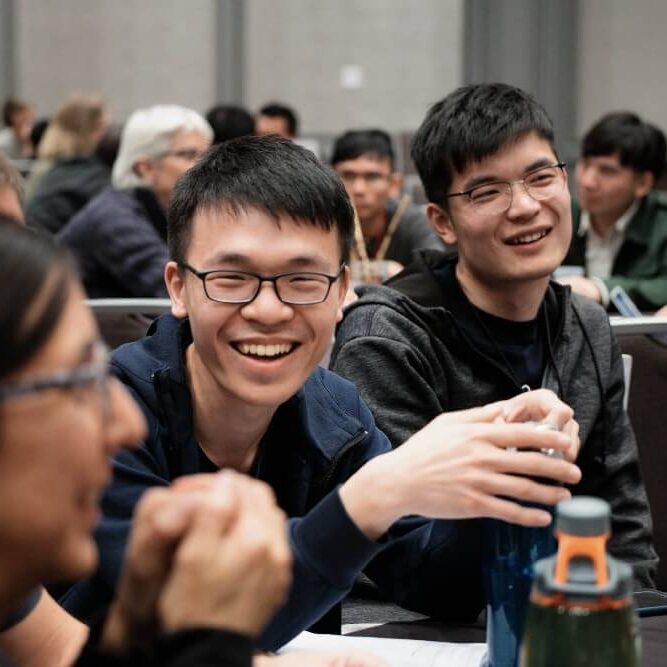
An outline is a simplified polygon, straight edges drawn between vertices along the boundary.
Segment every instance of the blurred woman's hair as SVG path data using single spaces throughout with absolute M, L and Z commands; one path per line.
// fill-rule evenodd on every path
M 213 138 L 213 132 L 208 122 L 196 111 L 178 105 L 159 105 L 135 111 L 128 119 L 122 131 L 119 150 L 112 172 L 112 184 L 119 189 L 138 187 L 145 184 L 135 170 L 135 164 L 142 159 L 157 159 L 169 150 L 172 137 L 177 131 L 196 131 L 210 142 Z
M 69 253 L 49 236 L 40 234 L 8 218 L 0 217 L 0 350 L 0 381 L 26 364 L 48 339 L 56 326 L 67 301 L 74 269 Z
M 40 142 L 37 155 L 41 159 L 51 160 L 91 155 L 94 151 L 103 131 L 103 125 L 107 111 L 105 103 L 101 97 L 90 95 L 75 95 L 70 98 L 59 110 L 48 125 Z

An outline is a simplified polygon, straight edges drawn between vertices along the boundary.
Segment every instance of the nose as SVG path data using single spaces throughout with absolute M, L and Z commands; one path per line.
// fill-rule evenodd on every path
M 510 206 L 507 212 L 507 216 L 511 219 L 529 219 L 535 216 L 540 210 L 540 202 L 533 198 L 528 192 L 524 182 L 512 183 L 512 198 Z
M 105 426 L 105 448 L 109 455 L 115 454 L 119 449 L 132 447 L 141 441 L 146 436 L 146 422 L 139 408 L 123 385 L 115 378 L 109 378 L 108 383 L 108 415 Z
M 291 306 L 280 301 L 275 290 L 275 284 L 268 281 L 266 281 L 261 284 L 259 292 L 253 301 L 243 306 L 241 312 L 243 318 L 271 325 L 288 321 L 294 316 L 294 311 Z

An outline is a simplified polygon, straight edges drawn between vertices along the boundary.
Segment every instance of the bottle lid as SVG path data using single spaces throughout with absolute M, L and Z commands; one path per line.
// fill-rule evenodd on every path
M 606 501 L 592 497 L 580 496 L 557 504 L 556 532 L 559 536 L 559 551 L 556 555 L 536 562 L 534 588 L 539 593 L 547 596 L 560 593 L 573 600 L 594 600 L 604 596 L 616 599 L 626 598 L 632 592 L 633 580 L 631 567 L 605 553 L 605 543 L 610 530 L 610 506 Z
M 584 537 L 609 534 L 611 527 L 609 504 L 597 497 L 579 496 L 569 500 L 560 502 L 557 507 L 556 531 L 562 533 Z

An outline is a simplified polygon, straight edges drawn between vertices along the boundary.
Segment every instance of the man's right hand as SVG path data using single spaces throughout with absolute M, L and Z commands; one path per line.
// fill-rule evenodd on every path
M 526 503 L 554 505 L 571 494 L 559 484 L 576 484 L 581 478 L 580 470 L 572 463 L 531 450 L 551 450 L 566 453 L 572 445 L 572 434 L 537 430 L 533 425 L 524 423 L 505 423 L 503 419 L 504 403 L 496 403 L 485 407 L 440 415 L 397 449 L 371 460 L 340 488 L 341 499 L 350 517 L 369 538 L 378 539 L 398 518 L 413 514 L 434 518 L 459 519 L 481 517 L 495 518 L 526 526 L 545 526 L 552 520 L 549 512 L 521 504 Z M 536 478 L 553 480 L 557 486 L 538 482 Z

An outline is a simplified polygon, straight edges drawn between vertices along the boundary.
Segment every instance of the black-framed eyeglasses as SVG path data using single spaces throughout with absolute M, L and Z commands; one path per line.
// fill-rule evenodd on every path
M 449 198 L 462 196 L 466 197 L 477 213 L 484 216 L 489 216 L 501 214 L 507 211 L 512 205 L 514 184 L 522 184 L 528 195 L 538 201 L 547 199 L 561 192 L 565 183 L 564 169 L 566 165 L 562 161 L 552 165 L 541 167 L 532 171 L 522 178 L 514 181 L 497 181 L 476 186 L 466 191 L 453 193 L 445 196 Z
M 233 270 L 217 270 L 200 271 L 186 263 L 180 261 L 179 266 L 189 271 L 201 280 L 206 296 L 211 300 L 219 303 L 236 304 L 249 304 L 258 296 L 263 282 L 271 282 L 277 297 L 282 303 L 292 305 L 311 305 L 324 302 L 328 296 L 332 285 L 339 279 L 346 265 L 342 264 L 335 275 L 316 272 L 292 272 L 269 275 Z
M 101 396 L 104 413 L 108 414 L 108 381 L 110 376 L 109 357 L 109 350 L 103 342 L 99 341 L 93 345 L 93 360 L 73 369 L 55 371 L 47 375 L 38 376 L 33 379 L 22 380 L 0 384 L 0 402 L 14 399 L 53 389 L 63 389 L 68 390 L 82 388 L 92 388 Z

